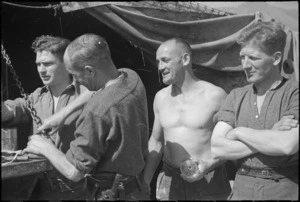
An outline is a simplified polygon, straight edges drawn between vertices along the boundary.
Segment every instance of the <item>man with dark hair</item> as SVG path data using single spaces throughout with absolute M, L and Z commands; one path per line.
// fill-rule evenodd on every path
M 75 99 L 80 94 L 84 91 L 86 91 L 86 88 L 73 81 L 72 75 L 67 72 L 63 59 L 64 52 L 70 42 L 68 39 L 44 35 L 36 38 L 32 45 L 32 48 L 36 54 L 36 60 L 37 70 L 44 86 L 38 88 L 27 97 L 35 108 L 37 115 L 43 121 L 56 112 L 59 111 Z M 83 194 L 79 192 L 73 192 L 81 188 L 84 182 L 75 183 L 68 180 L 61 175 L 55 170 L 53 170 L 45 174 L 43 179 L 39 183 L 39 189 L 40 195 L 38 199 L 47 200 L 70 200 L 76 198 L 80 198 Z M 18 98 L 14 100 L 8 100 L 2 103 L 2 124 L 7 127 L 16 125 L 20 123 L 29 123 L 32 125 L 31 130 L 31 134 L 36 134 L 38 131 L 37 124 L 33 120 L 28 109 L 24 98 Z M 64 124 L 59 130 L 59 131 L 49 138 L 55 143 L 54 147 L 55 147 L 65 154 L 70 147 L 70 142 L 74 139 L 75 123 L 81 111 L 78 111 L 67 118 Z M 30 178 L 33 180 L 32 184 L 34 185 L 37 179 Z M 17 187 L 16 190 L 21 192 L 21 187 Z M 24 200 L 29 198 L 20 198 Z M 29 194 L 25 197 L 29 197 L 30 193 Z
M 231 190 L 223 161 L 211 159 L 211 146 L 210 141 L 214 124 L 212 119 L 214 114 L 218 111 L 222 101 L 227 96 L 224 90 L 210 83 L 199 79 L 194 75 L 192 67 L 192 53 L 190 45 L 185 41 L 179 38 L 173 38 L 162 43 L 159 47 L 156 53 L 156 58 L 159 72 L 162 76 L 163 83 L 169 85 L 158 92 L 155 97 L 153 106 L 155 118 L 148 148 L 149 152 L 146 162 L 146 166 L 144 170 L 144 177 L 149 188 L 153 175 L 163 155 L 163 167 L 158 177 L 157 181 L 156 198 L 159 200 L 226 200 Z
M 286 35 L 281 25 L 275 22 L 264 22 L 258 21 L 242 31 L 237 41 L 241 46 L 240 54 L 242 66 L 245 72 L 249 85 L 232 90 L 227 97 L 220 110 L 215 117 L 218 122 L 214 129 L 212 137 L 212 155 L 217 159 L 237 160 L 238 166 L 231 198 L 233 200 L 298 200 L 298 167 L 299 127 L 298 123 L 299 113 L 299 90 L 298 83 L 293 80 L 288 80 L 281 76 L 281 67 Z
M 147 102 L 145 88 L 137 73 L 129 69 L 125 68 L 117 69 L 112 61 L 110 51 L 107 42 L 100 36 L 93 34 L 84 34 L 70 43 L 64 55 L 64 60 L 68 72 L 72 74 L 76 81 L 85 86 L 91 91 L 95 91 L 91 98 L 85 104 L 82 112 L 76 124 L 75 139 L 72 141 L 70 149 L 64 154 L 47 141 L 41 137 L 36 135 L 32 137 L 25 151 L 44 155 L 60 173 L 69 179 L 75 182 L 80 181 L 86 177 L 87 187 L 90 192 L 88 199 L 93 200 L 136 200 L 149 199 L 149 195 L 145 193 L 141 173 L 145 164 L 144 159 L 147 153 L 148 129 L 148 123 Z M 83 102 L 78 99 L 68 107 L 82 105 L 87 99 Z M 88 98 L 91 96 L 86 94 Z

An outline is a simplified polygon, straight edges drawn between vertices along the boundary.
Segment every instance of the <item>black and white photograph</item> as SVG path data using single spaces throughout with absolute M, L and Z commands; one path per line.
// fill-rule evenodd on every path
M 168 201 L 283 200 L 295 201 L 299 199 L 299 42 L 299 5 L 298 1 L 138 1 L 45 2 L 1 1 L 1 191 L 1 201 L 14 201 Z

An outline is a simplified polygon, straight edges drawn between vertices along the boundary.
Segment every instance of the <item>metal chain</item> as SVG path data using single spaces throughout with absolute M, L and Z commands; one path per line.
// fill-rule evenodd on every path
M 13 78 L 16 82 L 16 84 L 19 89 L 21 94 L 24 98 L 26 103 L 26 105 L 33 119 L 39 128 L 42 124 L 42 122 L 39 116 L 37 116 L 37 114 L 36 110 L 33 106 L 29 99 L 29 98 L 28 94 L 26 94 L 17 74 L 16 74 L 15 70 L 12 65 L 11 61 L 4 48 L 3 44 L 1 44 L 1 51 L 2 55 L 6 62 L 6 63 L 9 67 L 9 69 L 12 74 Z M 44 135 L 45 137 L 49 138 L 49 135 L 44 131 L 40 131 L 39 133 L 40 135 Z

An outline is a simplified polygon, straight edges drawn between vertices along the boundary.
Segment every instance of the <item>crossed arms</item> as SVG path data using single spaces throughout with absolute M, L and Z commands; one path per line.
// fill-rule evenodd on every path
M 299 143 L 298 145 L 299 137 L 299 125 L 297 120 L 293 119 L 295 117 L 291 116 L 284 116 L 280 121 L 275 124 L 271 130 L 257 130 L 249 128 L 244 127 L 240 127 L 234 128 L 230 125 L 222 121 L 218 122 L 214 129 L 212 136 L 212 152 L 213 158 L 222 159 L 234 160 L 242 158 L 258 152 L 262 153 L 266 155 L 275 156 L 291 155 L 297 152 L 299 148 Z

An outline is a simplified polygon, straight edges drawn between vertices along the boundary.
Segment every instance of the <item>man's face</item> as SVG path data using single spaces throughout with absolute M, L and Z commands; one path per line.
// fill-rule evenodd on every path
M 86 87 L 90 90 L 92 90 L 89 80 L 90 80 L 85 73 L 85 70 L 80 70 L 73 67 L 69 57 L 66 50 L 64 57 L 64 62 L 67 70 L 73 77 L 75 81 Z
M 173 84 L 177 82 L 178 82 L 181 77 L 184 77 L 183 70 L 184 70 L 182 62 L 182 58 L 178 52 L 175 48 L 175 45 L 169 42 L 170 43 L 163 44 L 159 47 L 156 53 L 156 59 L 158 67 L 158 69 L 162 76 L 163 83 L 167 85 Z
M 57 56 L 53 55 L 50 51 L 45 51 L 45 50 L 36 53 L 36 63 L 38 72 L 41 79 L 44 85 L 51 87 L 55 85 L 60 85 L 60 83 L 65 82 L 68 78 L 69 80 L 69 75 L 65 68 L 64 62 L 60 60 Z
M 248 83 L 255 83 L 257 84 L 262 82 L 268 79 L 274 69 L 275 68 L 273 64 L 274 62 L 274 57 L 269 55 L 256 46 L 251 44 L 249 44 L 242 48 L 240 52 L 240 57 L 242 66 L 245 72 L 247 79 Z

